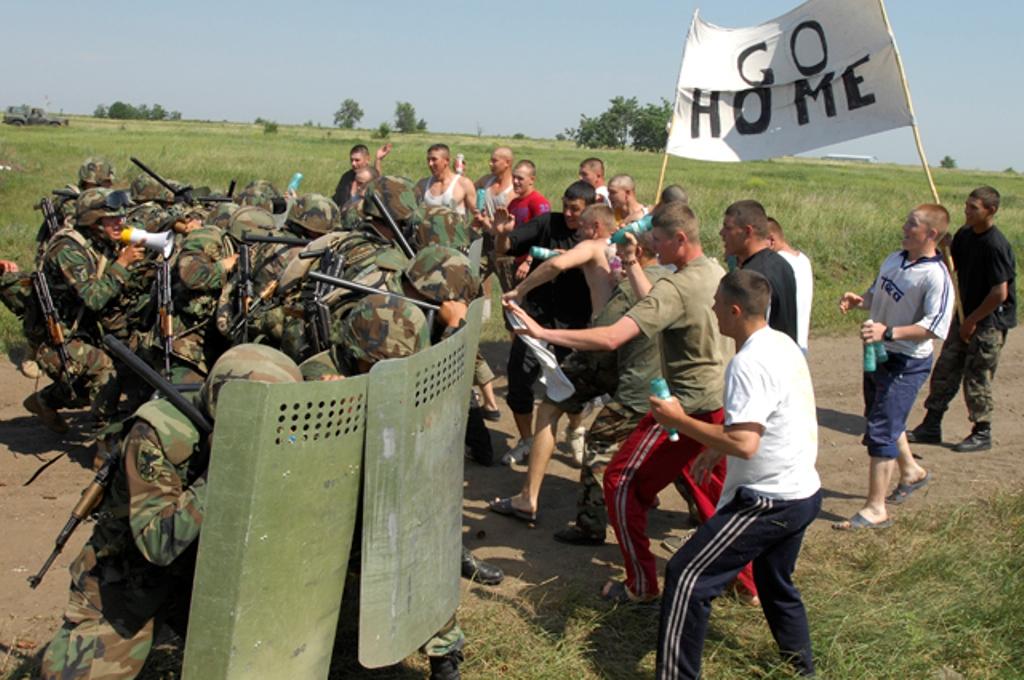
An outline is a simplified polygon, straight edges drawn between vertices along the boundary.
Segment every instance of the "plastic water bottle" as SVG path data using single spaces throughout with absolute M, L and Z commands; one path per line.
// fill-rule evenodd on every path
M 537 260 L 543 261 L 561 254 L 554 250 L 537 246 L 530 247 L 529 253 L 531 257 Z
M 877 369 L 877 357 L 873 343 L 865 343 L 863 347 L 863 371 L 866 373 L 874 373 Z
M 667 399 L 672 398 L 667 382 L 664 378 L 659 377 L 651 380 L 650 386 L 652 395 L 660 399 Z M 678 432 L 674 429 L 667 429 L 669 441 L 678 442 L 680 438 Z
M 461 154 L 457 154 L 455 161 L 455 173 L 458 175 L 462 175 L 464 171 L 465 165 L 465 159 L 464 154 L 459 153 Z
M 486 206 L 486 195 L 487 191 L 483 188 L 478 188 L 476 194 L 476 208 L 478 212 L 483 211 Z
M 733 255 L 728 255 L 726 258 L 727 271 L 730 272 L 734 271 L 738 266 L 738 260 L 737 256 Z
M 878 342 L 874 344 L 874 349 L 876 357 L 876 364 L 883 364 L 887 362 L 889 358 L 887 351 L 885 347 L 884 342 Z
M 292 177 L 287 187 L 288 192 L 297 193 L 304 176 L 301 172 L 296 172 Z
M 609 238 L 608 242 L 617 245 L 625 244 L 627 242 L 626 235 L 629 234 L 638 235 L 652 229 L 652 214 L 648 214 L 640 219 L 622 227 Z

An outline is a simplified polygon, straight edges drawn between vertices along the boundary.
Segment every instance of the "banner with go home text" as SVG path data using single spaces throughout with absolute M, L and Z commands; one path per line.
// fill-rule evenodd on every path
M 726 29 L 704 22 L 696 11 L 688 34 L 678 84 L 671 131 L 666 150 L 669 154 L 704 160 L 727 161 L 753 160 L 793 154 L 907 125 L 913 122 L 902 82 L 893 37 L 887 26 L 879 0 L 810 0 L 786 14 L 754 28 Z

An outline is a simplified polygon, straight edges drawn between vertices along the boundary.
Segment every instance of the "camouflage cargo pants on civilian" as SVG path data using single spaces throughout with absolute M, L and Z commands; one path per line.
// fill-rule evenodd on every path
M 644 415 L 614 401 L 605 405 L 599 412 L 586 434 L 584 455 L 580 478 L 582 489 L 577 504 L 578 512 L 576 520 L 577 527 L 590 535 L 604 537 L 608 522 L 603 491 L 603 474 L 606 466 L 621 444 L 637 426 Z
M 959 390 L 962 382 L 965 401 L 971 422 L 991 422 L 994 408 L 992 392 L 992 381 L 996 371 L 1000 351 L 1005 343 L 1006 331 L 991 327 L 977 330 L 966 344 L 960 337 L 960 324 L 955 317 L 932 373 L 928 397 L 925 402 L 926 409 L 943 414 Z

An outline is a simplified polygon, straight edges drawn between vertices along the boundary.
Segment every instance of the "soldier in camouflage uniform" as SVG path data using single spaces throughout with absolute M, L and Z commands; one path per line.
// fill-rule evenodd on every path
M 121 448 L 122 460 L 96 514 L 94 532 L 70 567 L 71 589 L 63 624 L 43 656 L 42 677 L 48 680 L 95 678 L 126 680 L 136 677 L 148 656 L 158 622 L 165 622 L 184 637 L 195 562 L 195 546 L 204 516 L 207 488 L 208 446 L 193 423 L 164 399 L 147 402 L 134 415 Z M 265 346 L 241 345 L 226 352 L 214 366 L 197 399 L 213 419 L 220 387 L 228 381 L 241 379 L 272 383 L 302 381 L 297 365 L 281 353 Z
M 176 383 L 200 382 L 226 347 L 223 337 L 216 331 L 214 316 L 221 293 L 237 263 L 237 255 L 224 231 L 212 225 L 206 225 L 195 228 L 193 223 L 181 242 L 172 267 L 177 276 L 172 290 L 174 311 L 173 332 L 172 381 Z M 155 328 L 150 332 L 149 345 L 156 351 L 163 351 L 159 330 Z
M 101 428 L 115 415 L 120 391 L 113 362 L 99 346 L 102 323 L 126 290 L 131 288 L 131 277 L 128 268 L 143 258 L 142 247 L 125 245 L 115 257 L 114 246 L 119 241 L 126 206 L 131 202 L 126 192 L 114 192 L 108 189 L 89 189 L 78 199 L 76 211 L 77 227 L 63 230 L 50 241 L 40 264 L 40 270 L 47 280 L 55 307 L 61 322 L 69 356 L 71 380 L 63 375 L 57 350 L 48 340 L 39 346 L 36 359 L 54 383 L 24 400 L 25 408 L 39 416 L 47 426 L 59 432 L 67 430 L 67 425 L 55 409 L 90 404 L 94 422 Z
M 243 328 L 240 291 L 244 290 L 245 283 L 240 280 L 241 268 L 236 267 L 236 274 L 222 290 L 216 317 L 217 328 L 228 340 L 237 341 L 247 331 L 248 337 L 260 343 L 274 330 L 264 328 L 280 278 L 289 264 L 296 258 L 302 247 L 288 244 L 262 243 L 247 244 L 244 240 L 245 235 L 269 236 L 282 235 L 276 228 L 273 215 L 265 209 L 257 206 L 244 206 L 232 212 L 225 229 L 240 253 L 244 247 L 249 250 L 249 274 L 252 293 L 245 315 L 248 319 Z
M 374 293 L 360 300 L 344 319 L 335 321 L 332 327 L 331 348 L 302 362 L 300 369 L 305 380 L 328 380 L 367 373 L 377 361 L 409 356 L 429 346 L 429 332 L 425 316 L 416 306 L 398 297 Z M 421 648 L 431 660 L 431 680 L 456 680 L 460 677 L 458 666 L 461 661 L 465 638 L 454 617 Z
M 275 199 L 283 199 L 283 195 L 277 190 L 269 180 L 259 179 L 251 182 L 244 187 L 235 197 L 235 201 L 238 205 L 243 206 L 247 205 L 261 207 L 272 213 Z
M 172 206 L 175 202 L 175 198 L 174 194 L 161 184 L 147 174 L 144 173 L 137 176 L 130 185 L 130 189 L 134 203 L 141 204 L 153 202 L 165 208 Z M 174 187 L 175 183 L 169 181 Z

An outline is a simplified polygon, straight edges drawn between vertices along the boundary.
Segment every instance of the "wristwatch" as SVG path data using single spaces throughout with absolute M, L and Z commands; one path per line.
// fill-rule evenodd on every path
M 893 327 L 887 327 L 883 334 L 883 341 L 893 341 Z

